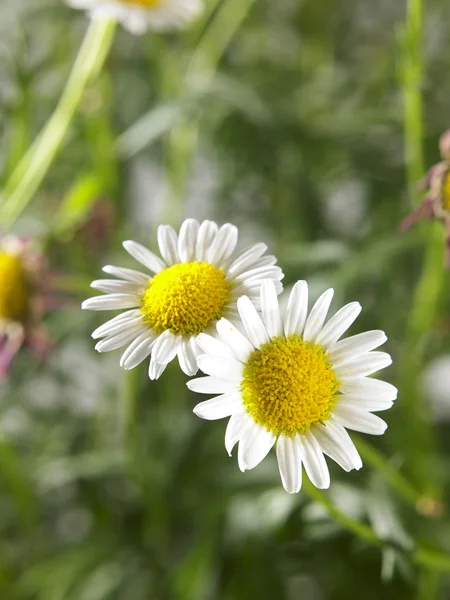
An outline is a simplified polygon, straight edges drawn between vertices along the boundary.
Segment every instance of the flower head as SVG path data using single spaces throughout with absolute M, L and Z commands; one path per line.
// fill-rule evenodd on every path
M 230 417 L 224 441 L 229 454 L 239 441 L 238 464 L 242 471 L 256 467 L 275 444 L 282 484 L 289 493 L 300 491 L 302 480 L 302 464 L 313 485 L 326 489 L 331 482 L 324 454 L 333 459 L 346 471 L 362 468 L 361 459 L 346 429 L 380 436 L 387 427 L 384 421 L 372 413 L 390 408 L 397 395 L 396 387 L 368 376 L 392 363 L 390 356 L 384 352 L 371 352 L 387 340 L 383 331 L 371 331 L 340 340 L 360 313 L 362 307 L 356 302 L 346 305 L 325 323 L 334 290 L 328 290 L 318 299 L 308 314 L 308 287 L 305 281 L 298 281 L 291 292 L 285 314 L 281 314 L 275 287 L 272 281 L 267 280 L 262 283 L 260 296 L 261 316 L 250 299 L 244 296 L 238 300 L 238 309 L 241 319 L 241 330 L 225 318 L 216 323 L 220 340 L 202 333 L 197 340 L 204 352 L 198 358 L 199 368 L 209 376 L 188 381 L 187 386 L 194 392 L 219 395 L 196 406 L 193 412 L 205 419 L 212 420 Z
M 162 258 L 158 257 L 145 247 L 133 241 L 124 242 L 124 248 L 130 255 L 147 268 L 150 274 L 108 265 L 102 270 L 118 278 L 94 281 L 92 287 L 107 294 L 86 300 L 82 305 L 83 309 L 98 310 L 133 309 L 119 315 L 94 331 L 94 339 L 104 338 L 95 347 L 100 352 L 114 350 L 129 344 L 120 361 L 121 366 L 126 369 L 134 368 L 151 354 L 149 377 L 156 380 L 177 354 L 182 371 L 193 376 L 198 370 L 196 359 L 200 351 L 196 341 L 197 335 L 203 332 L 214 332 L 216 322 L 223 317 L 234 319 L 237 315 L 237 299 L 245 293 L 257 302 L 262 279 L 272 278 L 277 292 L 281 292 L 282 272 L 273 256 L 263 256 L 268 247 L 261 243 L 255 244 L 242 253 L 235 253 L 238 237 L 238 229 L 229 223 L 220 228 L 212 221 L 199 222 L 188 218 L 182 225 L 178 236 L 171 226 L 165 225 L 158 228 L 158 243 Z
M 65 0 L 69 5 L 75 8 L 85 9 L 89 11 L 93 18 L 109 18 L 119 21 L 131 32 L 135 34 L 141 34 L 147 31 L 148 29 L 158 31 L 180 28 L 184 26 L 199 15 L 203 8 L 203 0 Z
M 41 325 L 42 310 L 45 296 L 46 274 L 41 257 L 34 252 L 30 241 L 10 235 L 4 237 L 0 242 L 0 378 L 4 378 L 8 375 L 10 366 L 21 347 L 24 343 L 31 352 L 41 358 L 45 356 L 50 346 L 46 334 Z
M 403 220 L 400 228 L 404 231 L 408 229 L 420 219 L 424 219 L 429 220 L 434 218 L 443 222 L 445 231 L 445 260 L 447 268 L 450 268 L 450 129 L 441 136 L 439 145 L 441 154 L 443 161 L 433 166 L 418 186 L 426 191 L 425 198 L 413 213 Z

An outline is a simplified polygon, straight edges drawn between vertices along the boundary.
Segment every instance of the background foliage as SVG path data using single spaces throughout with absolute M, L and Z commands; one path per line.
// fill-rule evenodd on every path
M 59 273 L 68 307 L 50 312 L 47 323 L 57 347 L 44 366 L 22 353 L 0 395 L 0 597 L 6 600 L 178 600 L 271 598 L 308 600 L 450 598 L 449 436 L 450 376 L 450 282 L 443 270 L 439 232 L 427 224 L 401 235 L 397 226 L 416 201 L 413 183 L 438 157 L 437 138 L 450 124 L 450 5 L 444 0 L 430 0 L 423 15 L 420 2 L 337 0 L 211 0 L 204 18 L 183 35 L 133 37 L 119 28 L 103 72 L 87 89 L 65 145 L 39 191 L 15 226 L 15 231 L 36 235 L 44 242 L 50 264 Z M 203 423 L 191 413 L 198 399 L 187 391 L 183 374 L 173 364 L 157 383 L 149 383 L 144 365 L 127 374 L 118 369 L 118 355 L 96 355 L 89 335 L 104 317 L 80 312 L 79 306 L 104 263 L 130 265 L 120 241 L 131 238 L 154 247 L 156 226 L 162 221 L 178 225 L 185 215 L 239 224 L 243 244 L 265 240 L 286 273 L 285 286 L 306 277 L 316 297 L 328 286 L 336 287 L 335 307 L 359 299 L 365 309 L 352 330 L 385 329 L 395 364 L 385 375 L 400 388 L 399 401 L 386 417 L 390 428 L 381 440 L 358 440 L 366 463 L 362 472 L 346 474 L 332 466 L 332 488 L 323 496 L 308 488 L 292 498 L 283 491 L 273 455 L 253 472 L 242 474 L 223 449 L 224 422 Z M 87 26 L 85 14 L 68 9 L 56 0 L 4 1 L 0 7 L 1 178 L 4 183 L 56 105 Z M 86 223 L 98 201 L 113 227 L 92 246 Z

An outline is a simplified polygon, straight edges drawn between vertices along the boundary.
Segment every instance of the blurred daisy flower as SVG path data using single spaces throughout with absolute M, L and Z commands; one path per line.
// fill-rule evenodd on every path
M 186 219 L 182 225 L 178 236 L 172 227 L 164 225 L 159 226 L 157 237 L 162 259 L 143 246 L 133 241 L 124 242 L 124 249 L 148 270 L 150 274 L 114 266 L 106 266 L 102 270 L 118 279 L 95 280 L 90 286 L 107 294 L 87 299 L 82 305 L 83 309 L 100 310 L 133 309 L 119 315 L 98 328 L 92 335 L 94 339 L 100 339 L 95 348 L 100 352 L 112 351 L 129 344 L 119 363 L 125 369 L 133 369 L 151 354 L 149 377 L 156 380 L 177 354 L 180 366 L 187 375 L 194 375 L 198 369 L 196 359 L 201 351 L 196 342 L 197 335 L 202 332 L 214 332 L 216 322 L 222 317 L 237 318 L 237 299 L 244 294 L 258 302 L 260 284 L 264 278 L 271 278 L 277 293 L 281 293 L 283 274 L 274 256 L 264 256 L 268 246 L 260 242 L 239 253 L 235 252 L 238 239 L 238 229 L 229 223 L 219 228 L 213 221 L 205 221 L 200 224 L 195 219 Z
M 360 314 L 361 306 L 356 302 L 346 305 L 325 323 L 334 290 L 327 290 L 315 303 L 308 315 L 308 285 L 301 280 L 293 287 L 286 310 L 280 311 L 275 285 L 269 280 L 263 282 L 260 295 L 261 317 L 251 299 L 244 296 L 237 303 L 244 334 L 228 320 L 222 319 L 216 324 L 220 340 L 204 334 L 199 335 L 198 343 L 205 353 L 198 357 L 199 368 L 209 376 L 189 381 L 187 385 L 194 392 L 219 395 L 196 406 L 193 412 L 205 419 L 212 420 L 230 417 L 225 436 L 225 445 L 228 452 L 239 442 L 238 463 L 242 471 L 255 468 L 275 445 L 283 487 L 290 493 L 299 492 L 302 482 L 302 464 L 312 484 L 321 489 L 329 488 L 330 476 L 324 454 L 333 459 L 346 471 L 362 468 L 361 459 L 346 429 L 377 435 L 382 435 L 388 425 L 372 412 L 390 409 L 397 395 L 396 387 L 368 376 L 392 363 L 390 356 L 382 352 L 370 352 L 387 340 L 383 331 L 371 331 L 339 340 Z
M 24 345 L 36 356 L 41 359 L 47 355 L 50 345 L 46 333 L 41 324 L 42 314 L 46 300 L 45 295 L 49 286 L 49 282 L 42 258 L 32 249 L 32 241 L 9 235 L 0 240 L 0 378 L 7 377 L 11 365 L 20 348 Z
M 415 211 L 404 220 L 401 225 L 401 229 L 404 231 L 408 229 L 420 219 L 424 219 L 429 220 L 434 218 L 443 222 L 446 234 L 445 239 L 445 263 L 447 268 L 450 268 L 450 129 L 440 137 L 440 150 L 443 161 L 433 166 L 429 171 L 425 177 L 419 184 L 420 188 L 426 190 L 426 194 L 425 198 Z
M 203 0 L 65 0 L 69 5 L 75 8 L 85 9 L 89 11 L 93 18 L 104 18 L 116 20 L 122 23 L 126 29 L 135 34 L 141 34 L 149 30 L 160 31 L 181 28 L 199 15 L 203 8 Z

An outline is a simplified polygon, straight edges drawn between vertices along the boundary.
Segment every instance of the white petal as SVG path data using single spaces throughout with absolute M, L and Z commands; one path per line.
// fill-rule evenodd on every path
M 338 401 L 340 405 L 352 406 L 372 412 L 377 412 L 390 409 L 393 405 L 393 401 L 381 396 L 377 398 L 367 398 L 359 394 L 346 394 L 338 396 Z
M 246 362 L 251 352 L 253 352 L 254 348 L 248 339 L 238 331 L 238 330 L 229 320 L 222 318 L 216 325 L 218 334 L 225 343 L 232 351 L 237 358 L 242 362 Z
M 178 358 L 180 367 L 185 374 L 189 376 L 194 376 L 198 372 L 197 357 L 197 353 L 195 347 L 195 341 L 192 337 L 187 339 L 183 339 L 178 352 Z
M 141 314 L 135 318 L 124 321 L 123 320 L 108 328 L 107 332 L 97 337 L 110 338 L 119 334 L 125 331 L 137 331 L 141 332 L 150 330 L 144 322 Z
M 145 331 L 136 338 L 128 347 L 123 354 L 120 361 L 120 366 L 126 370 L 129 370 L 134 368 L 145 360 L 150 355 L 153 342 L 157 334 L 150 331 Z
M 122 329 L 125 324 L 134 323 L 139 319 L 143 322 L 143 317 L 140 309 L 133 309 L 120 314 L 113 318 L 109 320 L 105 323 L 96 329 L 92 334 L 92 339 L 98 339 L 102 337 L 116 333 Z
M 317 336 L 316 343 L 321 344 L 326 349 L 337 341 L 353 323 L 359 315 L 362 309 L 361 305 L 357 302 L 349 303 L 341 309 L 330 319 Z
M 110 294 L 103 296 L 98 296 L 90 298 L 84 301 L 80 307 L 84 310 L 92 310 L 96 311 L 109 310 L 116 310 L 136 307 L 140 305 L 140 298 L 134 294 L 116 293 L 118 294 Z
M 343 468 L 347 472 L 353 469 L 359 470 L 362 466 L 362 462 L 358 452 L 351 439 L 344 427 L 330 419 L 324 424 L 318 424 L 311 429 L 311 433 L 318 442 L 323 452 L 331 458 Z
M 216 377 L 207 376 L 191 380 L 186 383 L 187 387 L 193 392 L 207 394 L 221 394 L 238 390 L 236 384 L 227 380 Z
M 148 275 L 138 271 L 131 269 L 113 266 L 111 265 L 106 265 L 101 269 L 106 273 L 127 281 L 144 285 L 148 283 L 149 279 Z
M 280 279 L 284 276 L 279 266 L 270 265 L 272 266 L 259 266 L 255 268 L 245 272 L 235 278 L 236 283 L 238 284 L 242 282 L 255 281 L 261 281 L 264 279 Z
M 392 360 L 389 354 L 375 351 L 360 356 L 350 362 L 338 362 L 333 364 L 333 368 L 340 379 L 353 378 L 366 376 L 376 372 L 392 364 Z
M 96 344 L 95 349 L 100 353 L 112 351 L 116 350 L 127 344 L 137 337 L 142 331 L 142 327 L 136 326 L 135 327 L 122 331 L 116 335 L 108 337 L 102 340 Z
M 92 288 L 105 293 L 124 293 L 128 294 L 139 295 L 143 292 L 143 288 L 142 284 L 138 284 L 119 280 L 111 280 L 111 279 L 100 280 L 96 280 L 91 283 Z
M 235 277 L 247 269 L 251 266 L 266 252 L 267 248 L 266 244 L 262 243 L 258 243 L 251 246 L 246 250 L 239 255 L 231 264 L 227 271 L 230 278 Z
M 218 227 L 216 223 L 212 221 L 205 221 L 201 223 L 198 233 L 195 254 L 198 262 L 203 262 L 207 260 L 207 255 L 210 247 L 218 231 Z
M 181 262 L 190 262 L 195 261 L 195 252 L 198 233 L 200 225 L 195 219 L 186 219 L 181 226 L 178 238 L 178 252 Z
M 165 263 L 157 256 L 147 248 L 140 244 L 134 241 L 129 240 L 123 242 L 123 246 L 128 253 L 140 263 L 154 273 L 158 273 L 166 267 Z
M 245 433 L 240 439 L 238 453 L 238 464 L 241 471 L 250 470 L 254 468 L 265 458 L 277 439 L 273 434 L 254 422 L 245 432 Z
M 233 354 L 230 348 L 225 344 L 221 341 L 208 334 L 202 333 L 196 337 L 197 343 L 204 352 L 212 355 L 225 357 L 232 358 Z
M 341 393 L 351 395 L 359 395 L 364 398 L 377 400 L 380 398 L 392 401 L 396 400 L 398 392 L 397 388 L 389 383 L 377 379 L 369 378 L 361 378 L 344 382 L 340 386 Z
M 261 287 L 261 304 L 263 320 L 269 336 L 274 337 L 283 336 L 283 329 L 276 290 L 275 286 L 272 280 L 268 279 L 269 280 L 263 280 Z
M 322 489 L 327 489 L 330 484 L 330 477 L 328 468 L 326 462 L 319 444 L 315 438 L 308 432 L 305 434 L 300 434 L 302 449 L 304 467 L 307 475 L 315 487 Z
M 308 306 L 308 286 L 306 281 L 299 281 L 294 285 L 290 295 L 284 321 L 285 336 L 288 337 L 295 334 L 302 335 L 307 316 Z
M 230 456 L 235 445 L 241 438 L 242 436 L 254 422 L 252 418 L 246 413 L 238 413 L 231 416 L 226 429 L 225 438 L 225 446 L 227 451 Z
M 278 439 L 276 450 L 279 469 L 283 486 L 286 491 L 291 494 L 300 492 L 302 482 L 302 456 L 301 447 L 298 436 L 290 437 L 281 435 Z
M 149 378 L 152 380 L 157 380 L 162 374 L 166 368 L 168 364 L 160 364 L 155 362 L 152 356 L 150 361 L 148 375 L 149 373 Z
M 360 355 L 375 349 L 385 343 L 387 338 L 384 332 L 379 330 L 373 330 L 343 339 L 329 346 L 328 351 L 333 362 L 354 358 Z
M 382 435 L 387 428 L 387 424 L 379 417 L 365 410 L 347 406 L 341 406 L 338 402 L 332 415 L 332 418 L 340 424 L 345 427 L 352 430 L 373 435 Z
M 201 418 L 208 420 L 215 420 L 225 418 L 237 413 L 243 413 L 244 409 L 240 392 L 236 391 L 221 395 L 204 402 L 197 404 L 193 410 L 194 413 Z
M 197 360 L 199 368 L 206 374 L 233 381 L 239 385 L 243 378 L 243 364 L 232 358 L 227 358 L 205 354 L 204 354 L 199 356 Z
M 326 319 L 327 315 L 334 293 L 334 289 L 329 289 L 320 296 L 313 307 L 306 322 L 303 336 L 304 340 L 309 342 L 314 343 L 319 334 Z
M 248 297 L 244 296 L 238 299 L 237 305 L 239 312 L 250 342 L 257 348 L 270 341 L 270 339 L 264 326 L 254 306 Z
M 231 256 L 236 246 L 238 238 L 238 230 L 234 225 L 228 224 L 224 224 L 219 230 L 207 252 L 207 262 L 208 262 L 217 266 L 221 266 L 223 262 Z
M 152 356 L 155 362 L 162 364 L 167 364 L 173 360 L 177 354 L 182 340 L 182 336 L 173 334 L 170 330 L 166 330 L 158 337 L 152 350 Z
M 177 235 L 174 229 L 168 225 L 159 225 L 157 234 L 158 242 L 161 255 L 168 266 L 172 266 L 180 261 L 178 253 L 178 244 Z

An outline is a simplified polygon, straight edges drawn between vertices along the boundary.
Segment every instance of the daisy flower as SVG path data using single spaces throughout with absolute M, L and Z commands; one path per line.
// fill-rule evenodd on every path
M 223 316 L 232 320 L 238 317 L 236 299 L 245 294 L 257 302 L 262 279 L 272 278 L 277 293 L 281 293 L 283 274 L 274 256 L 264 256 L 268 246 L 259 242 L 240 253 L 235 252 L 238 239 L 238 229 L 229 223 L 219 228 L 212 220 L 200 223 L 193 219 L 183 221 L 178 237 L 172 226 L 162 225 L 158 228 L 157 238 L 162 259 L 135 241 L 123 242 L 124 249 L 151 273 L 142 272 L 108 265 L 102 270 L 118 279 L 95 280 L 90 286 L 107 294 L 87 299 L 82 305 L 82 309 L 101 310 L 132 309 L 117 316 L 94 331 L 93 338 L 100 339 L 95 348 L 100 352 L 112 351 L 128 344 L 119 364 L 126 370 L 134 368 L 151 354 L 149 377 L 156 380 L 177 354 L 180 366 L 186 375 L 194 375 L 198 369 L 196 359 L 201 351 L 196 342 L 197 335 L 202 332 L 214 332 L 216 322 Z
M 290 493 L 299 492 L 302 482 L 302 465 L 312 484 L 321 489 L 329 488 L 330 476 L 324 454 L 333 459 L 346 471 L 362 468 L 361 459 L 346 429 L 377 435 L 383 434 L 388 425 L 372 412 L 390 409 L 398 392 L 392 385 L 368 376 L 392 363 L 390 356 L 383 352 L 371 352 L 387 340 L 383 331 L 370 331 L 339 340 L 359 315 L 362 306 L 356 302 L 346 305 L 325 323 L 334 290 L 328 290 L 317 300 L 308 315 L 308 287 L 305 281 L 297 282 L 290 295 L 286 311 L 280 311 L 276 290 L 272 280 L 262 282 L 260 299 L 261 317 L 250 297 L 239 298 L 237 305 L 241 320 L 239 329 L 225 318 L 216 323 L 220 340 L 201 333 L 197 340 L 204 352 L 198 358 L 199 368 L 209 376 L 188 381 L 188 388 L 194 392 L 219 395 L 196 406 L 194 412 L 200 417 L 210 420 L 230 417 L 225 436 L 225 446 L 230 455 L 235 444 L 239 441 L 238 464 L 242 471 L 256 467 L 276 443 L 276 453 L 283 486 Z
M 89 11 L 93 18 L 104 18 L 116 20 L 122 23 L 124 27 L 134 34 L 141 34 L 149 30 L 162 31 L 182 27 L 199 15 L 203 8 L 203 0 L 65 0 L 69 5 L 75 8 L 85 9 Z
M 42 312 L 47 299 L 45 295 L 49 280 L 41 257 L 32 250 L 32 242 L 9 234 L 0 241 L 0 379 L 6 378 L 14 359 L 22 346 L 25 345 L 31 353 L 42 359 L 47 355 L 50 345 L 48 338 L 41 324 Z

